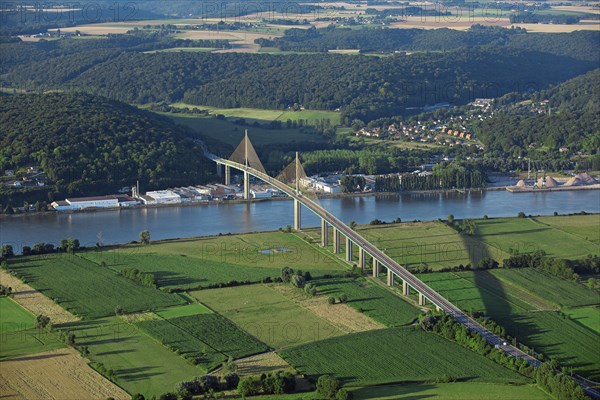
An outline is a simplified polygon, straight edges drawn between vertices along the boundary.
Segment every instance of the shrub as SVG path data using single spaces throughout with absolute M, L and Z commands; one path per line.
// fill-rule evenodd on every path
M 336 301 L 335 297 L 330 296 L 329 298 L 328 296 L 328 304 L 332 305 L 336 303 Z
M 303 288 L 305 285 L 305 281 L 303 276 L 299 275 L 293 275 L 291 278 L 291 284 L 298 288 Z
M 224 379 L 225 389 L 227 390 L 231 390 L 237 388 L 240 381 L 240 378 L 238 374 L 234 373 L 230 373 L 230 374 L 225 375 L 223 379 Z
M 517 218 L 526 218 L 526 214 L 522 211 L 520 211 L 517 216 L 519 217 Z
M 339 389 L 336 394 L 336 400 L 352 400 L 353 398 L 353 394 L 345 389 L 341 388 L 343 389 Z
M 323 375 L 318 378 L 316 388 L 317 392 L 320 396 L 326 399 L 336 399 L 336 395 L 340 387 L 340 383 L 338 379 L 332 376 L 328 375 Z
M 239 385 L 238 383 L 237 389 L 238 393 L 244 398 L 247 396 L 253 396 L 259 394 L 262 387 L 261 381 L 258 378 L 250 376 L 240 380 Z
M 348 300 L 348 296 L 344 293 L 340 295 L 339 300 L 342 303 L 346 303 Z

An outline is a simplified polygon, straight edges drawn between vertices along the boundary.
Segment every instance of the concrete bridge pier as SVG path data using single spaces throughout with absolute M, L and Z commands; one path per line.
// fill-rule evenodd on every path
M 340 231 L 335 228 L 333 228 L 333 251 L 335 254 L 339 254 L 340 252 Z
M 351 240 L 347 237 L 346 238 L 346 260 L 347 262 L 351 262 L 352 260 L 352 244 Z
M 380 272 L 380 267 L 379 263 L 376 258 L 373 258 L 372 275 L 374 277 L 378 277 Z
M 362 272 L 364 272 L 366 265 L 366 254 L 363 248 L 361 247 L 359 247 L 358 260 L 359 267 L 360 267 Z
M 410 287 L 406 281 L 403 281 L 402 284 L 402 294 L 405 296 L 409 296 L 410 294 Z
M 222 165 L 220 163 L 216 163 L 216 172 L 218 177 L 221 177 L 222 175 Z
M 298 200 L 294 199 L 294 229 L 296 230 L 300 230 L 301 228 L 301 204 Z
M 394 275 L 391 269 L 388 268 L 387 273 L 387 285 L 390 286 L 394 286 Z
M 321 241 L 322 247 L 327 247 L 329 243 L 328 236 L 328 224 L 326 220 L 322 218 L 321 223 Z
M 418 299 L 418 303 L 420 306 L 424 306 L 426 303 L 426 299 L 424 295 L 420 293 L 419 292 Z
M 225 166 L 225 185 L 230 185 L 231 183 L 231 174 L 230 167 L 226 165 Z
M 438 306 L 438 305 L 434 306 L 436 307 L 436 311 L 438 311 L 438 312 L 442 310 L 441 307 Z
M 250 190 L 249 173 L 246 171 L 244 171 L 244 198 L 245 200 L 249 200 L 250 198 Z

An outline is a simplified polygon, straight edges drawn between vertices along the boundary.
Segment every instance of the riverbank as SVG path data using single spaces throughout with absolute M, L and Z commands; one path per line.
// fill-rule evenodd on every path
M 600 184 L 593 184 L 595 185 L 575 186 L 563 186 L 548 188 L 540 188 L 527 186 L 525 187 L 520 187 L 514 186 L 510 187 L 506 187 L 506 190 L 512 193 L 522 193 L 541 192 L 539 193 L 548 192 L 566 191 L 581 190 L 596 190 L 600 189 Z

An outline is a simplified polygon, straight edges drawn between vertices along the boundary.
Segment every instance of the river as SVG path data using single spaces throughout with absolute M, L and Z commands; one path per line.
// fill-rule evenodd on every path
M 42 242 L 57 244 L 64 238 L 71 237 L 78 238 L 83 246 L 93 246 L 99 241 L 105 244 L 126 243 L 138 239 L 140 231 L 149 230 L 153 240 L 231 233 L 274 230 L 293 223 L 293 207 L 291 201 L 263 201 L 254 203 L 217 204 L 179 207 L 141 208 L 68 214 L 52 213 L 13 217 L 0 219 L 0 244 L 10 244 L 19 252 L 22 246 Z M 399 217 L 402 221 L 433 220 L 453 214 L 457 218 L 480 218 L 486 213 L 489 217 L 516 216 L 519 211 L 534 215 L 551 215 L 556 211 L 561 214 L 583 212 L 600 213 L 600 190 L 580 190 L 574 191 L 535 193 L 511 193 L 504 191 L 478 191 L 465 194 L 455 193 L 402 194 L 320 199 L 322 205 L 345 222 L 353 220 L 361 224 L 365 224 L 376 218 L 385 221 L 391 221 Z M 320 226 L 317 217 L 308 210 L 303 208 L 302 227 Z

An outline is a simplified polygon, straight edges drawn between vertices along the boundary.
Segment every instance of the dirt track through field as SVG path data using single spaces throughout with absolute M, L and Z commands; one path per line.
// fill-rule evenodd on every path
M 105 378 L 89 366 L 86 360 L 73 349 L 60 349 L 0 362 L 0 391 L 2 399 L 53 400 L 73 400 L 77 399 L 96 400 L 103 400 L 109 397 L 119 400 L 130 400 L 130 395 L 122 389 Z
M 56 324 L 78 321 L 80 318 L 68 312 L 38 291 L 6 271 L 0 269 L 0 284 L 13 288 L 13 299 L 19 304 L 35 315 L 43 314 L 50 317 L 51 323 Z

